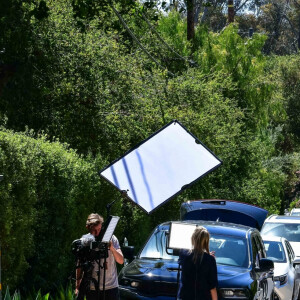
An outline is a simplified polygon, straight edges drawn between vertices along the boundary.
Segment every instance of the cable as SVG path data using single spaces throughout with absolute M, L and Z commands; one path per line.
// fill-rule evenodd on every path
M 146 22 L 151 31 L 153 31 L 161 42 L 180 59 L 184 61 L 186 61 L 190 63 L 191 65 L 195 65 L 196 63 L 193 61 L 184 57 L 179 54 L 171 47 L 167 44 L 159 34 L 154 28 L 146 17 L 144 13 L 141 13 L 141 14 L 143 18 Z
M 129 28 L 124 20 L 117 10 L 115 8 L 112 3 L 111 1 L 110 4 L 110 5 L 117 16 L 124 27 L 130 35 L 136 42 L 140 47 L 147 55 L 150 59 L 156 63 L 161 69 L 165 70 L 166 68 L 163 67 L 149 52 L 140 42 Z M 172 76 L 173 78 L 175 75 L 173 73 L 168 70 L 167 69 L 168 74 Z

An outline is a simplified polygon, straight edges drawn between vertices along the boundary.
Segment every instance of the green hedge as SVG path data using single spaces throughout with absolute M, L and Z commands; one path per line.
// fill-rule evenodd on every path
M 49 290 L 56 284 L 63 282 L 71 273 L 73 265 L 73 259 L 70 249 L 71 242 L 83 234 L 87 215 L 93 211 L 102 212 L 105 205 L 100 188 L 100 181 L 94 164 L 87 159 L 83 159 L 74 151 L 56 141 L 48 142 L 45 136 L 34 138 L 32 133 L 16 133 L 2 129 L 0 133 L 0 173 L 4 175 L 4 179 L 0 184 L 0 238 L 2 250 L 2 277 L 4 288 L 8 286 L 12 289 L 23 286 L 32 288 L 33 287 Z

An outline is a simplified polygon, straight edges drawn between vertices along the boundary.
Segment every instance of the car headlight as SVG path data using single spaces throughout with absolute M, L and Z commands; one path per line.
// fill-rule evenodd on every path
M 245 289 L 227 288 L 223 288 L 219 289 L 220 294 L 222 298 L 231 298 L 244 299 L 248 299 L 248 291 Z
M 120 281 L 120 285 L 125 286 L 129 286 L 133 288 L 137 288 L 140 284 L 140 282 L 138 281 L 133 280 L 126 278 L 122 278 Z
M 285 285 L 283 284 L 287 283 L 288 276 L 286 275 L 288 274 L 283 274 L 285 275 L 277 276 L 274 277 L 274 281 L 279 281 L 280 283 L 280 285 Z
M 131 287 L 137 288 L 138 287 L 140 283 L 137 281 L 131 281 L 131 284 L 130 282 Z

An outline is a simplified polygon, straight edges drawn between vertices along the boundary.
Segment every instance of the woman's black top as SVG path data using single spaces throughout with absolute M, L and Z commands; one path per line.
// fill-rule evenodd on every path
M 180 294 L 180 298 L 183 300 L 211 300 L 211 294 L 210 290 L 217 287 L 217 270 L 216 261 L 214 257 L 206 253 L 203 253 L 203 257 L 198 257 L 197 263 L 194 263 L 193 258 L 193 253 L 191 253 L 182 259 L 182 278 Z

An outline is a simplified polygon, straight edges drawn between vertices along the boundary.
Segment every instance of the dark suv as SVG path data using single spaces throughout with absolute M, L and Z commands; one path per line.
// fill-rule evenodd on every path
M 267 259 L 262 239 L 258 230 L 261 226 L 268 212 L 252 205 L 226 200 L 199 200 L 182 204 L 180 224 L 196 224 L 206 227 L 210 233 L 210 251 L 215 251 L 218 273 L 218 299 L 272 299 L 274 286 L 273 279 L 273 262 Z M 171 221 L 157 226 L 138 256 L 128 265 L 121 270 L 119 277 L 119 287 L 121 299 L 167 300 L 176 299 L 179 278 L 178 263 L 178 256 L 172 253 L 172 249 L 167 249 L 169 232 Z M 237 220 L 242 224 L 250 224 L 254 227 L 236 224 Z M 236 223 L 228 223 L 229 220 Z

